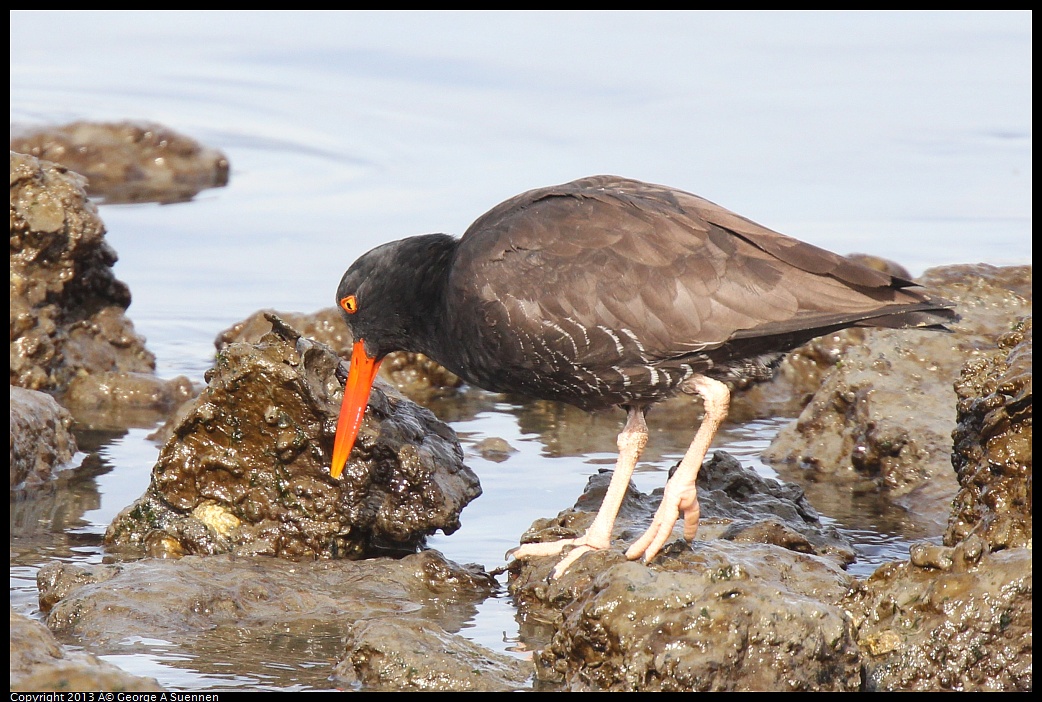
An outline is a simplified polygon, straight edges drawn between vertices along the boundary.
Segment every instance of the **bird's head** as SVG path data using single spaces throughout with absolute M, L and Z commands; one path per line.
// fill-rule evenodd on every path
M 339 477 L 352 450 L 362 423 L 373 383 L 382 359 L 391 351 L 395 337 L 401 334 L 394 327 L 396 322 L 393 310 L 394 291 L 388 289 L 389 278 L 393 273 L 393 244 L 387 244 L 371 251 L 359 258 L 347 271 L 342 278 L 336 293 L 336 305 L 352 334 L 353 344 L 351 361 L 336 432 L 330 474 L 335 478 Z
M 343 276 L 337 289 L 336 304 L 354 339 L 350 368 L 337 428 L 330 473 L 334 478 L 339 477 L 352 450 L 362 423 L 370 392 L 381 362 L 388 353 L 399 350 L 426 351 L 424 340 L 430 336 L 431 312 L 446 272 L 446 258 L 457 242 L 451 237 L 438 234 L 413 237 L 382 245 L 368 252 L 355 261 Z

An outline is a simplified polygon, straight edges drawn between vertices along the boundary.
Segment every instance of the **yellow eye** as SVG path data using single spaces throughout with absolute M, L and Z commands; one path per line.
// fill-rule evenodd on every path
M 348 295 L 340 300 L 340 305 L 344 311 L 345 311 L 349 314 L 355 314 L 358 310 L 358 303 L 356 297 L 353 295 Z

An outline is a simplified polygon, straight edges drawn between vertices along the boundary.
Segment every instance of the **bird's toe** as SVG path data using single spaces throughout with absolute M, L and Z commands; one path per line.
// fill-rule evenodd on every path
M 580 540 L 575 538 L 552 541 L 523 544 L 508 551 L 505 555 L 506 559 L 522 560 L 533 557 L 546 557 L 560 554 L 567 547 L 575 544 Z

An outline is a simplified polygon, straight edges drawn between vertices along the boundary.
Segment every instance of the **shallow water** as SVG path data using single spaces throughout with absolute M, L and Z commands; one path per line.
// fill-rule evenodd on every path
M 179 205 L 101 206 L 109 241 L 120 255 L 115 273 L 130 286 L 135 301 L 127 313 L 158 358 L 158 374 L 203 380 L 217 333 L 260 308 L 310 312 L 330 305 L 341 273 L 360 253 L 383 241 L 433 230 L 458 234 L 487 208 L 522 190 L 596 173 L 615 173 L 688 189 L 784 232 L 843 253 L 861 251 L 894 258 L 918 274 L 929 266 L 982 261 L 999 265 L 1031 261 L 1031 16 L 1030 12 L 920 13 L 475 13 L 259 13 L 11 12 L 11 123 L 39 124 L 84 119 L 157 121 L 223 150 L 232 162 L 231 184 Z M 438 408 L 460 434 L 485 493 L 464 511 L 460 531 L 430 540 L 452 560 L 496 567 L 534 518 L 552 515 L 572 504 L 592 472 L 611 463 L 621 415 L 546 417 L 502 398 L 477 394 L 477 414 Z M 66 477 L 72 493 L 26 511 L 12 504 L 11 602 L 21 612 L 36 614 L 35 571 L 49 559 L 98 562 L 101 536 L 115 513 L 142 493 L 158 450 L 144 428 L 80 433 L 81 467 Z M 159 642 L 136 641 L 113 663 L 177 689 L 322 688 L 329 661 L 266 662 L 217 677 Z M 873 512 L 835 514 L 815 506 L 859 543 L 858 574 L 908 552 L 900 515 Z M 499 651 L 514 652 L 518 628 L 507 599 L 488 600 L 463 634 Z M 635 479 L 642 491 L 661 486 L 664 474 L 691 437 L 654 427 L 651 448 Z M 769 476 L 757 457 L 780 424 L 772 420 L 731 427 L 714 443 Z M 481 457 L 471 447 L 485 436 L 504 438 L 518 451 L 499 464 Z

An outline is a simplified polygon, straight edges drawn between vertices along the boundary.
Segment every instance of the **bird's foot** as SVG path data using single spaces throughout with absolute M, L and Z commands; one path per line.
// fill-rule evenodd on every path
M 684 520 L 684 538 L 689 541 L 694 538 L 698 528 L 700 513 L 700 508 L 694 488 L 683 490 L 677 489 L 671 490 L 668 483 L 663 498 L 650 526 L 643 535 L 626 550 L 626 557 L 632 561 L 642 557 L 648 563 L 656 557 L 672 534 L 676 522 L 682 513 Z
M 518 560 L 534 557 L 544 557 L 557 555 L 570 546 L 573 548 L 556 564 L 549 579 L 556 579 L 563 575 L 572 564 L 588 552 L 607 548 L 609 544 L 593 543 L 598 540 L 589 538 L 588 533 L 580 537 L 547 542 L 524 544 L 509 551 L 506 556 Z

